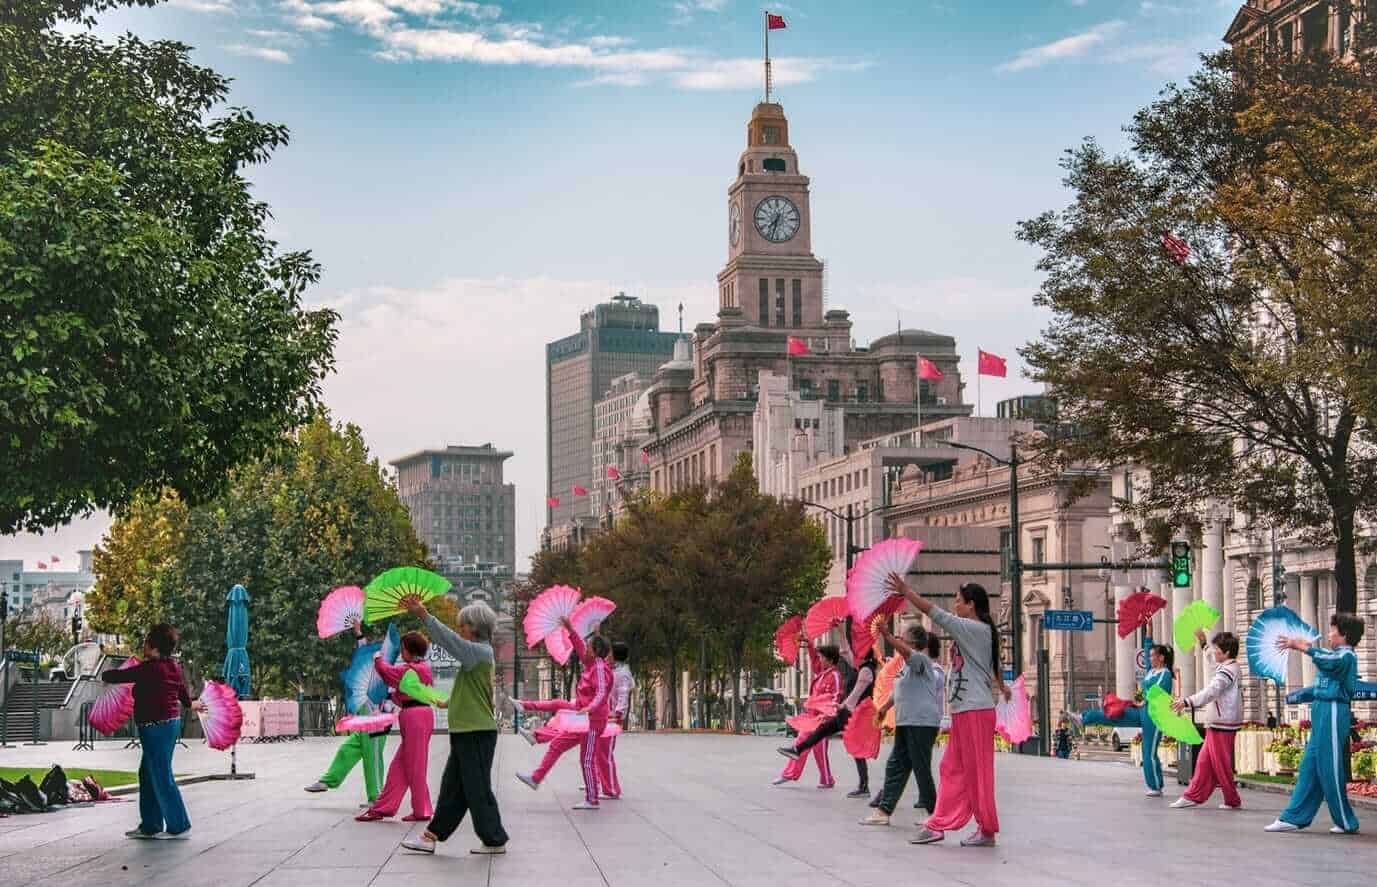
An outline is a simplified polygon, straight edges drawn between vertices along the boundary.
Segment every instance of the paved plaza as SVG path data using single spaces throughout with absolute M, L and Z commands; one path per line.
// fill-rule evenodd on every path
M 944 845 L 924 847 L 907 844 L 916 812 L 905 802 L 890 829 L 857 826 L 866 804 L 842 797 L 855 773 L 838 746 L 832 752 L 839 790 L 815 790 L 811 765 L 802 784 L 777 789 L 768 784 L 782 763 L 771 740 L 750 737 L 632 734 L 618 746 L 626 798 L 592 814 L 569 810 L 580 796 L 575 760 L 563 760 L 539 793 L 520 785 L 512 774 L 533 766 L 539 753 L 514 736 L 502 736 L 495 768 L 499 799 L 511 842 L 507 856 L 482 859 L 466 853 L 475 840 L 467 821 L 435 857 L 415 855 L 397 847 L 412 826 L 399 822 L 360 824 L 352 820 L 363 794 L 358 770 L 340 791 L 314 796 L 301 790 L 324 769 L 337 743 L 331 738 L 241 748 L 240 767 L 257 773 L 255 781 L 200 783 L 183 788 L 194 824 L 190 841 L 129 841 L 121 833 L 137 824 L 135 799 L 86 809 L 0 820 L 0 885 L 273 885 L 351 887 L 358 885 L 526 885 L 696 887 L 700 885 L 878 885 L 945 883 L 978 885 L 1293 884 L 1300 880 L 1328 885 L 1370 884 L 1377 867 L 1377 812 L 1360 810 L 1370 835 L 1330 837 L 1324 812 L 1309 833 L 1277 836 L 1262 833 L 1286 800 L 1282 795 L 1245 791 L 1245 811 L 1168 810 L 1167 801 L 1143 799 L 1137 772 L 1125 764 L 997 756 L 1002 834 L 995 850 L 961 849 L 952 835 Z M 75 753 L 57 744 L 0 752 L 0 764 L 38 766 L 57 758 L 72 766 L 137 768 L 137 753 L 110 742 L 94 752 Z M 229 759 L 195 744 L 177 753 L 176 770 L 191 775 L 225 771 Z M 437 786 L 448 743 L 441 735 L 432 743 L 430 785 Z

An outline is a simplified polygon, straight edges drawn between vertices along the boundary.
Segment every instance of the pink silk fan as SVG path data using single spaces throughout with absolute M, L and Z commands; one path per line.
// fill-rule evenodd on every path
M 562 630 L 561 620 L 571 617 L 581 597 L 581 591 L 565 585 L 555 585 L 541 592 L 529 605 L 523 621 L 523 626 L 528 648 L 532 648 L 553 633 Z
M 562 732 L 573 734 L 587 734 L 589 730 L 589 719 L 587 714 L 582 714 L 569 710 L 564 710 L 559 712 L 547 722 L 547 727 Z M 605 726 L 600 735 L 604 737 L 616 736 L 622 731 L 620 726 L 609 721 Z
M 93 704 L 89 717 L 89 724 L 103 735 L 108 736 L 118 731 L 132 716 L 134 705 L 132 684 L 112 684 Z M 139 664 L 137 657 L 130 657 L 120 666 L 120 670 L 127 669 Z
M 356 586 L 345 586 L 334 589 L 322 599 L 317 616 L 317 631 L 320 638 L 328 638 L 350 629 L 352 620 L 362 625 L 365 596 L 364 590 Z
M 797 663 L 800 636 L 803 629 L 803 617 L 795 615 L 784 621 L 775 632 L 774 638 L 775 650 L 785 664 L 791 667 Z
M 602 597 L 591 597 L 579 602 L 569 617 L 571 623 L 582 638 L 589 637 L 616 608 L 616 603 Z M 566 664 L 573 648 L 568 631 L 562 627 L 546 636 L 545 641 L 547 651 L 555 661 L 562 665 Z
M 226 750 L 237 742 L 241 734 L 243 714 L 234 690 L 225 684 L 213 681 L 206 681 L 199 699 L 207 710 L 198 713 L 208 745 L 215 750 Z
M 854 758 L 873 759 L 878 757 L 881 743 L 881 729 L 875 725 L 876 707 L 871 699 L 863 699 L 852 714 L 843 731 L 843 743 L 848 754 Z
M 891 593 L 886 586 L 890 574 L 905 576 L 924 545 L 918 540 L 892 538 L 878 543 L 863 553 L 853 566 L 846 579 L 846 600 L 849 612 L 855 622 L 866 623 L 878 613 L 891 614 L 901 612 L 906 605 L 906 598 Z
M 825 597 L 811 606 L 804 619 L 803 626 L 805 635 L 811 640 L 820 637 L 844 621 L 847 614 L 847 604 L 845 599 L 840 597 Z
M 382 731 L 397 723 L 398 717 L 396 713 L 378 713 L 379 714 L 345 716 L 336 722 L 335 729 L 336 733 L 357 732 L 373 733 Z
M 1030 707 L 1023 676 L 1019 675 L 1009 686 L 1011 696 L 1008 702 L 999 697 L 996 689 L 996 731 L 1014 746 L 1028 739 L 1032 733 L 1032 721 Z

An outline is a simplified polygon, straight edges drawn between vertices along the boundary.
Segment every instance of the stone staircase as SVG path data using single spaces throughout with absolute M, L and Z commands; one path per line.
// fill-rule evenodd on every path
M 35 684 L 28 680 L 22 680 L 11 686 L 0 715 L 4 719 L 6 740 L 13 744 L 33 740 L 33 699 L 36 692 L 39 709 L 60 709 L 66 700 L 74 682 L 69 680 L 41 681 Z

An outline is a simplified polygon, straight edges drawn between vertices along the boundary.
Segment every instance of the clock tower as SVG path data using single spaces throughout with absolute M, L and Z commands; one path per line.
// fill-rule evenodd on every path
M 789 143 L 788 123 L 780 104 L 763 102 L 754 108 L 747 130 L 747 145 L 738 162 L 737 176 L 728 189 L 727 215 L 728 261 L 718 276 L 721 309 L 736 309 L 747 324 L 803 336 L 823 334 L 822 263 L 812 254 L 809 179 L 799 173 L 797 155 Z

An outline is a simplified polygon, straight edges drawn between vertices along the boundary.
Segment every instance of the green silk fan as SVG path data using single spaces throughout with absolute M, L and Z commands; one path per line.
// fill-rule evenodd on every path
M 399 690 L 413 699 L 432 706 L 446 700 L 446 695 L 433 687 L 423 684 L 414 670 L 408 669 L 399 682 Z
M 1160 687 L 1155 685 L 1149 688 L 1146 698 L 1148 714 L 1151 720 L 1163 734 L 1178 741 L 1193 745 L 1203 744 L 1203 739 L 1189 717 L 1175 713 L 1172 709 L 1172 697 Z
M 1173 622 L 1173 636 L 1177 649 L 1190 652 L 1196 645 L 1195 632 L 1199 629 L 1207 631 L 1221 620 L 1221 612 L 1202 600 L 1196 600 L 1185 607 Z
M 406 613 L 400 602 L 410 596 L 417 596 L 423 603 L 446 593 L 451 587 L 451 583 L 435 573 L 416 567 L 397 567 L 387 571 L 376 578 L 365 587 L 364 621 L 373 624 Z

